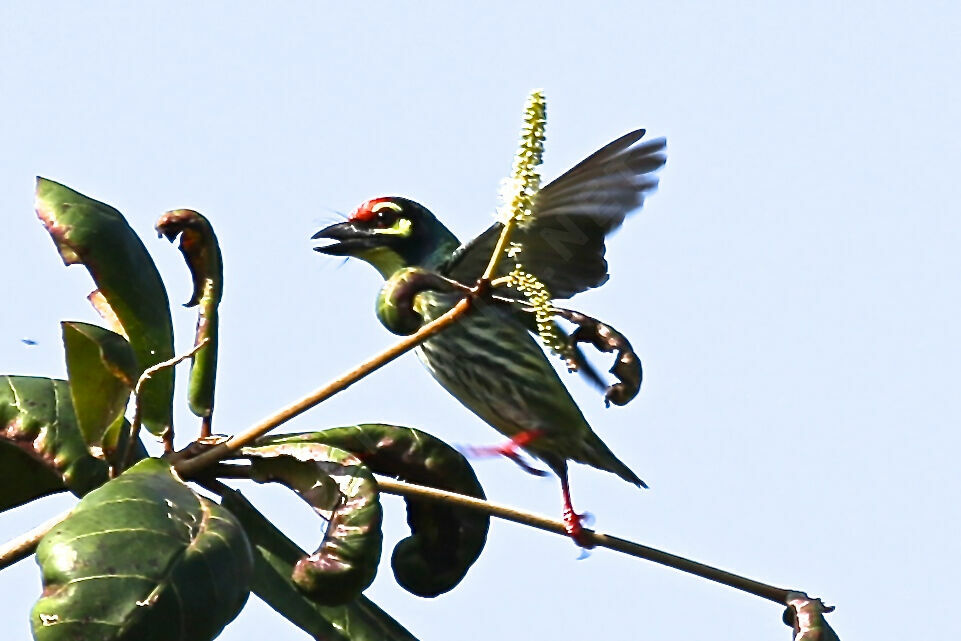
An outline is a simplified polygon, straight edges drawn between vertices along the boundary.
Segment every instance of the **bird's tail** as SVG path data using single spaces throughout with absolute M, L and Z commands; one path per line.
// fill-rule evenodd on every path
M 628 482 L 643 488 L 648 488 L 647 484 L 636 475 L 626 464 L 619 460 L 600 438 L 591 432 L 590 436 L 581 441 L 581 448 L 577 455 L 572 457 L 576 461 L 613 473 Z

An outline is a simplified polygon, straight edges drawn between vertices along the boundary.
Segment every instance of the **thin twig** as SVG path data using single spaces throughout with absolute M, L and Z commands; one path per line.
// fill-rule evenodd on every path
M 29 556 L 34 553 L 39 542 L 47 533 L 69 516 L 70 510 L 45 522 L 31 530 L 5 543 L 0 549 L 0 570 L 10 566 Z
M 212 413 L 203 416 L 201 420 L 200 439 L 203 439 L 211 437 L 212 431 Z
M 585 529 L 585 539 L 594 546 L 607 548 L 717 582 L 769 600 L 784 605 L 791 591 L 763 583 L 621 538 Z M 378 478 L 378 484 L 381 491 L 386 493 L 433 500 L 476 510 L 493 516 L 561 535 L 568 536 L 565 525 L 562 521 L 531 513 L 460 494 L 390 479 Z
M 433 321 L 425 325 L 421 329 L 310 394 L 273 414 L 240 434 L 232 437 L 227 441 L 195 457 L 180 461 L 176 465 L 177 472 L 185 478 L 195 474 L 207 465 L 227 457 L 240 448 L 350 386 L 357 381 L 409 351 L 456 321 L 470 309 L 471 298 L 463 298 L 447 312 Z
M 489 282 L 494 274 L 502 258 L 506 254 L 505 250 L 508 244 L 511 235 L 517 223 L 516 218 L 512 216 L 505 222 L 490 259 L 481 279 L 484 282 Z M 496 279 L 501 282 L 504 279 Z
M 197 353 L 210 339 L 205 338 L 194 346 L 191 350 L 181 355 L 158 363 L 146 369 L 139 378 L 134 389 L 135 404 L 129 439 L 125 454 L 122 460 L 124 469 L 130 464 L 135 446 L 138 440 L 142 422 L 142 390 L 145 382 L 158 372 L 176 365 Z M 168 426 L 167 431 L 164 435 L 165 442 L 172 438 L 172 434 L 167 435 L 172 429 Z

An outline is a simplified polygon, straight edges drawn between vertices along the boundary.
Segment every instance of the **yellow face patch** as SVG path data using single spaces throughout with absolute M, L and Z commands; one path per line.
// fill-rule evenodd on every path
M 372 229 L 373 234 L 388 235 L 403 237 L 410 237 L 412 230 L 412 224 L 410 220 L 406 218 L 398 218 L 391 227 L 381 228 L 376 228 Z M 393 203 L 382 203 L 386 205 Z

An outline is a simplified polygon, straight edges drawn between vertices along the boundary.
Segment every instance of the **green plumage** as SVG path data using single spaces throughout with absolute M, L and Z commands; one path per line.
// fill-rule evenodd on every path
M 529 453 L 547 463 L 559 476 L 564 477 L 568 458 L 610 472 L 635 485 L 645 485 L 628 467 L 617 458 L 593 431 L 537 342 L 522 323 L 507 310 L 495 305 L 469 311 L 467 317 L 417 348 L 417 355 L 437 381 L 460 402 L 501 433 L 512 438 L 522 432 L 537 431 L 540 435 L 524 446 Z M 417 295 L 417 305 L 427 323 L 449 310 L 458 299 L 456 295 L 427 291 Z
M 566 489 L 567 461 L 572 460 L 614 473 L 631 484 L 645 485 L 594 433 L 515 307 L 494 302 L 478 302 L 464 318 L 418 347 L 418 355 L 435 379 L 465 406 L 504 435 L 512 438 L 529 431 L 539 435 L 522 447 L 547 464 L 561 477 Z M 619 226 L 630 211 L 638 208 L 657 182 L 653 174 L 665 162 L 663 138 L 637 145 L 645 131 L 637 130 L 615 140 L 538 192 L 532 222 L 518 230 L 513 240 L 521 243 L 523 268 L 541 279 L 557 297 L 565 298 L 603 283 L 608 279 L 603 238 Z M 405 198 L 391 197 L 371 200 L 356 209 L 347 222 L 330 226 L 313 236 L 337 242 L 316 249 L 326 254 L 356 256 L 372 264 L 387 279 L 378 299 L 377 316 L 393 333 L 408 334 L 450 310 L 464 294 L 443 281 L 445 277 L 471 286 L 481 275 L 502 227 L 498 223 L 464 246 L 424 207 Z M 512 290 L 497 290 L 498 295 L 518 295 Z

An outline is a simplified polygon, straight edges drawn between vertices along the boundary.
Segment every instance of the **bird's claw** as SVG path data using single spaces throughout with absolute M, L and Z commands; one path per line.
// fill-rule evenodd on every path
M 586 549 L 590 549 L 594 547 L 593 539 L 584 524 L 590 517 L 589 513 L 578 514 L 569 506 L 563 510 L 563 518 L 566 534 L 580 547 Z

